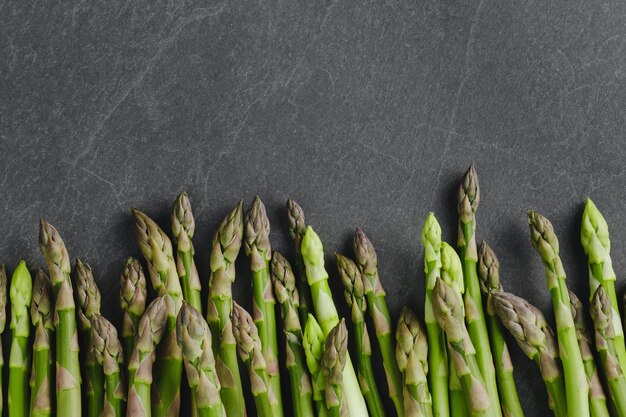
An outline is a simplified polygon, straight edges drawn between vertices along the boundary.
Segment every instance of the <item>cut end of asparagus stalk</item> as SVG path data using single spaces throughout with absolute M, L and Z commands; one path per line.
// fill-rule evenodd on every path
M 270 224 L 267 216 L 265 207 L 258 195 L 254 200 L 247 214 L 245 221 L 245 232 L 244 249 L 247 255 L 251 257 L 251 267 L 253 271 L 257 271 L 266 267 L 266 263 L 271 259 L 271 247 L 269 238 L 270 230 Z
M 545 217 L 534 211 L 528 211 L 528 219 L 530 230 L 532 244 L 539 254 L 544 263 L 552 263 L 559 253 L 559 243 L 551 222 Z
M 77 312 L 80 326 L 82 331 L 88 331 L 91 327 L 91 318 L 95 315 L 100 313 L 101 303 L 101 294 L 95 282 L 91 268 L 88 264 L 83 262 L 78 258 L 76 258 L 74 270 L 77 302 L 79 308 Z
M 65 245 L 61 237 L 56 228 L 55 228 L 45 220 L 43 218 L 40 220 L 39 239 L 39 243 L 40 249 L 45 258 L 48 263 L 53 265 L 65 274 L 70 274 L 71 269 L 69 256 Z M 53 284 L 59 284 L 59 282 L 53 282 Z
M 477 270 L 482 293 L 486 295 L 490 293 L 498 292 L 502 291 L 502 287 L 499 275 L 499 261 L 495 253 L 487 243 L 483 241 L 480 246 L 478 260 Z
M 178 250 L 185 252 L 192 250 L 193 246 L 192 241 L 195 229 L 195 222 L 190 201 L 186 192 L 182 192 L 177 198 L 173 206 L 171 215 L 172 233 L 175 242 L 178 246 Z
M 457 195 L 458 211 L 462 224 L 472 220 L 480 201 L 480 190 L 477 176 L 474 164 L 471 164 L 464 176 L 459 187 Z
M 293 199 L 289 198 L 286 204 L 287 208 L 289 229 L 289 233 L 292 239 L 296 242 L 298 247 L 302 240 L 306 231 L 306 226 L 305 222 L 304 213 L 300 205 L 296 202 Z
M 139 317 L 144 313 L 147 294 L 147 282 L 140 262 L 134 258 L 130 257 L 126 259 L 123 270 L 120 276 L 120 303 L 123 311 L 128 311 Z

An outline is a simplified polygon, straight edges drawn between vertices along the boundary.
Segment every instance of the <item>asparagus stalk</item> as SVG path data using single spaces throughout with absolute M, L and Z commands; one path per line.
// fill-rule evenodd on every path
M 501 321 L 502 325 L 509 330 L 523 352 L 537 364 L 549 396 L 549 405 L 556 417 L 568 417 L 568 412 L 563 373 L 557 349 L 557 344 L 552 330 L 548 325 L 540 310 L 531 305 L 525 300 L 512 294 L 501 291 L 492 293 L 491 298 L 493 307 Z
M 385 412 L 378 390 L 371 363 L 371 349 L 370 340 L 365 321 L 364 314 L 367 307 L 364 279 L 357 265 L 350 259 L 339 254 L 335 254 L 339 273 L 345 289 L 344 295 L 348 306 L 350 308 L 353 327 L 354 346 L 356 354 L 357 372 L 360 387 L 371 417 L 384 416 Z
M 325 338 L 324 333 L 313 315 L 309 314 L 305 327 L 303 335 L 303 349 L 305 353 L 306 362 L 311 376 L 313 392 L 313 399 L 315 400 L 318 417 L 326 417 L 328 414 L 324 398 L 324 392 L 325 386 L 324 377 L 321 371 L 321 360 L 323 355 Z
M 289 198 L 287 201 L 287 206 L 289 233 L 291 238 L 294 242 L 296 255 L 296 269 L 298 276 L 297 285 L 300 298 L 300 304 L 298 308 L 301 323 L 306 323 L 309 313 L 313 311 L 310 289 L 308 285 L 304 263 L 301 251 L 301 246 L 302 240 L 306 231 L 306 227 L 303 210 L 297 202 Z
M 72 285 L 70 278 L 70 263 L 68 254 L 64 243 L 56 229 L 41 218 L 39 234 L 39 243 L 40 249 L 48 265 L 49 273 L 53 287 L 55 312 L 54 317 L 56 332 L 55 336 L 56 366 L 56 415 L 81 417 L 81 404 L 79 347 L 76 323 L 75 308 Z
M 395 355 L 395 343 L 393 333 L 393 327 L 388 309 L 384 290 L 379 277 L 377 265 L 378 261 L 374 246 L 362 230 L 357 227 L 355 233 L 353 244 L 354 253 L 362 275 L 366 299 L 380 349 L 387 381 L 389 395 L 393 402 L 399 417 L 404 417 L 402 381 Z
M 168 318 L 167 333 L 157 353 L 158 359 L 154 372 L 156 379 L 153 414 L 157 417 L 173 417 L 178 416 L 180 405 L 180 384 L 182 373 L 182 354 L 176 340 L 176 318 L 182 303 L 182 291 L 173 255 L 173 251 L 170 239 L 156 223 L 146 215 L 137 209 L 133 209 L 134 224 L 136 241 L 148 265 L 149 274 L 154 288 L 159 295 L 168 294 L 174 303 L 174 310 L 170 312 Z
M 332 298 L 332 294 L 328 284 L 328 274 L 324 267 L 324 255 L 322 243 L 313 229 L 309 225 L 302 241 L 302 253 L 306 269 L 307 280 L 311 289 L 312 299 L 316 316 L 325 335 L 339 323 L 339 316 Z M 360 391 L 359 384 L 349 356 L 343 373 L 344 379 L 343 387 L 351 416 L 369 416 L 363 396 Z
M 124 364 L 123 349 L 118 337 L 117 329 L 106 319 L 97 313 L 92 319 L 92 348 L 99 364 L 103 367 L 105 383 L 105 396 L 102 416 L 120 417 L 125 415 L 127 387 L 123 376 L 122 369 Z
M 146 300 L 147 296 L 146 281 L 142 266 L 137 259 L 130 257 L 126 259 L 123 270 L 120 276 L 120 302 L 123 313 L 122 330 L 122 341 L 124 349 L 124 358 L 127 364 L 130 359 L 138 327 L 139 321 L 145 310 Z
M 270 226 L 264 205 L 257 195 L 254 200 L 247 214 L 245 222 L 245 233 L 244 248 L 246 253 L 250 258 L 252 277 L 254 322 L 259 332 L 262 350 L 265 361 L 270 384 L 272 408 L 275 417 L 283 416 L 282 398 L 278 360 L 278 348 L 275 312 L 275 300 L 270 275 L 271 245 L 269 240 Z
M 513 374 L 513 366 L 501 326 L 493 305 L 492 294 L 503 291 L 499 275 L 499 262 L 493 250 L 483 241 L 480 247 L 478 257 L 478 274 L 480 287 L 486 301 L 486 306 L 485 310 L 495 368 L 497 384 L 503 415 L 507 417 L 523 417 L 524 413 L 521 406 Z
M 235 279 L 235 261 L 241 248 L 243 232 L 243 221 L 242 204 L 241 200 L 222 221 L 212 241 L 212 249 L 210 261 L 211 274 L 209 284 L 209 295 L 207 311 L 207 320 L 209 324 L 212 336 L 212 345 L 216 359 L 216 369 L 221 386 L 220 395 L 226 410 L 226 414 L 230 417 L 241 417 L 247 414 L 244 405 L 244 399 L 237 358 L 236 344 L 233 334 L 231 317 L 232 305 L 232 284 Z
M 626 380 L 617 355 L 614 321 L 615 317 L 613 308 L 608 293 L 603 286 L 598 286 L 591 302 L 590 311 L 594 323 L 596 346 L 604 371 L 610 396 L 615 407 L 616 415 L 620 417 L 626 416 Z
M 579 348 L 570 307 L 570 302 L 566 282 L 566 275 L 559 254 L 559 243 L 551 223 L 543 216 L 533 211 L 528 211 L 528 217 L 532 243 L 544 263 L 548 287 L 551 294 L 556 323 L 560 356 L 563 364 L 568 413 L 569 417 L 589 417 L 588 395 L 589 389 Z
M 405 306 L 401 312 L 396 331 L 396 356 L 398 365 L 403 377 L 403 391 L 404 409 L 406 417 L 433 417 L 432 400 L 429 390 L 427 378 L 428 370 L 428 343 L 424 329 L 417 316 L 412 310 Z
M 265 360 L 262 351 L 260 339 L 257 328 L 251 316 L 240 306 L 233 302 L 232 320 L 233 326 L 233 333 L 236 341 L 239 354 L 243 362 L 245 362 L 248 368 L 250 377 L 251 391 L 255 401 L 256 412 L 259 417 L 272 417 L 274 412 L 272 407 L 273 395 L 270 386 L 269 377 Z M 240 407 L 244 404 L 239 404 Z
M 9 294 L 11 303 L 11 320 L 10 325 L 12 337 L 9 365 L 8 408 L 10 417 L 25 417 L 29 415 L 29 408 L 26 400 L 29 396 L 28 376 L 30 371 L 31 354 L 29 341 L 30 333 L 30 318 L 29 309 L 32 297 L 32 279 L 25 262 L 21 260 L 12 275 Z
M 325 341 L 325 347 L 321 362 L 321 366 L 325 381 L 325 400 L 327 408 L 331 417 L 349 417 L 350 415 L 345 397 L 343 393 L 343 370 L 346 364 L 347 350 L 348 334 L 345 323 L 345 319 L 341 319 L 340 323 L 335 326 L 329 333 Z
M 152 417 L 151 396 L 151 388 L 153 380 L 153 366 L 156 356 L 155 350 L 167 333 L 168 317 L 175 309 L 173 301 L 169 295 L 165 294 L 158 297 L 148 305 L 138 324 L 136 339 L 128 365 L 128 402 L 127 417 Z
M 294 417 L 314 417 L 312 395 L 312 389 L 310 377 L 307 368 L 305 356 L 302 344 L 302 328 L 298 314 L 298 309 L 300 300 L 298 291 L 296 287 L 296 280 L 289 262 L 279 253 L 274 251 L 271 263 L 271 276 L 276 297 L 281 306 L 281 314 L 283 321 L 286 340 L 286 367 L 289 373 Z
M 7 279 L 5 265 L 1 263 L 0 268 L 0 335 L 4 332 L 6 324 L 7 298 Z M 4 365 L 4 355 L 2 345 L 2 338 L 0 338 L 0 387 L 4 387 L 3 379 Z M 0 415 L 2 415 L 3 409 L 4 404 L 3 389 L 0 389 Z
M 49 278 L 42 269 L 37 269 L 34 281 L 32 299 L 30 308 L 32 324 L 34 328 L 32 371 L 30 379 L 31 396 L 30 401 L 30 417 L 48 417 L 52 415 L 52 410 L 53 374 L 51 346 L 54 330 L 52 304 L 52 285 Z M 1 278 L 3 272 L 0 272 Z
M 217 376 L 215 359 L 213 353 L 211 335 L 208 325 L 200 312 L 185 302 L 181 308 L 177 320 L 177 339 L 182 351 L 186 373 L 189 385 L 196 398 L 195 405 L 198 417 L 222 417 L 226 416 L 224 407 L 220 397 L 220 384 Z
M 421 240 L 424 247 L 424 266 L 426 279 L 425 304 L 425 322 L 429 345 L 428 354 L 429 373 L 428 378 L 430 390 L 432 396 L 433 412 L 434 417 L 450 417 L 448 393 L 448 382 L 449 372 L 445 337 L 435 318 L 432 303 L 432 295 L 436 280 L 441 275 L 441 228 L 433 213 L 429 213 L 422 229 Z
M 592 417 L 609 417 L 609 412 L 607 406 L 605 393 L 594 361 L 591 342 L 586 327 L 582 303 L 574 293 L 569 291 L 571 313 L 573 317 L 579 347 L 589 385 L 589 401 L 590 413 Z

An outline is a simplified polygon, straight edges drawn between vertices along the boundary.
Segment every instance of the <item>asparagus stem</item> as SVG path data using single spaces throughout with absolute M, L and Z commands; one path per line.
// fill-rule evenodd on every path
M 324 388 L 325 386 L 324 377 L 321 371 L 321 360 L 323 355 L 325 338 L 323 331 L 313 315 L 309 313 L 303 335 L 303 349 L 305 353 L 306 362 L 311 376 L 313 392 L 313 398 L 316 404 L 317 416 L 320 417 L 328 415 L 324 395 Z
M 544 263 L 548 287 L 550 291 L 555 315 L 560 355 L 563 365 L 568 413 L 569 417 L 589 417 L 588 395 L 589 389 L 579 348 L 574 325 L 571 313 L 569 296 L 566 284 L 566 275 L 559 254 L 559 244 L 551 223 L 546 218 L 531 210 L 528 214 L 532 243 Z
M 1 263 L 0 268 L 0 335 L 4 332 L 6 324 L 7 298 L 7 278 L 5 265 Z M 2 338 L 0 338 L 0 387 L 4 387 L 3 379 L 4 365 L 4 355 L 2 345 Z M 3 393 L 4 389 L 0 389 L 0 415 L 2 415 L 4 403 L 4 398 Z
M 448 383 L 450 402 L 450 413 L 451 417 L 466 417 L 470 416 L 470 411 L 467 404 L 467 399 L 463 391 L 463 388 L 460 381 L 453 364 L 449 363 L 449 379 Z
M 226 410 L 226 414 L 230 417 L 242 417 L 246 415 L 243 393 L 237 357 L 236 344 L 233 334 L 231 317 L 232 305 L 232 284 L 235 279 L 235 261 L 241 248 L 243 232 L 243 215 L 242 210 L 243 202 L 240 201 L 222 221 L 212 241 L 212 248 L 210 262 L 211 274 L 209 284 L 209 295 L 207 311 L 207 320 L 209 324 L 212 336 L 212 345 L 216 359 L 216 369 L 221 386 L 220 395 Z
M 39 236 L 39 243 L 40 249 L 46 260 L 53 288 L 55 313 L 54 318 L 56 332 L 55 336 L 56 366 L 56 415 L 81 417 L 81 404 L 79 348 L 73 292 L 70 277 L 70 262 L 66 247 L 56 229 L 41 218 Z
M 130 257 L 126 259 L 123 270 L 120 276 L 120 302 L 123 313 L 122 330 L 122 341 L 124 349 L 124 358 L 127 363 L 130 359 L 138 327 L 139 321 L 145 310 L 147 295 L 146 281 L 142 266 L 137 259 Z
M 343 391 L 343 372 L 346 362 L 347 352 L 348 334 L 345 323 L 345 319 L 341 319 L 340 323 L 335 326 L 329 333 L 325 341 L 325 347 L 321 362 L 321 366 L 325 381 L 325 401 L 330 416 L 335 417 L 349 417 L 350 415 L 345 397 Z
M 300 296 L 300 304 L 298 308 L 301 323 L 306 323 L 309 313 L 313 312 L 313 307 L 310 290 L 307 280 L 305 267 L 301 251 L 301 245 L 306 229 L 304 214 L 302 209 L 297 202 L 289 198 L 287 201 L 287 206 L 289 233 L 291 238 L 295 243 L 296 260 L 295 264 L 298 277 L 297 284 L 298 292 Z
M 378 390 L 371 363 L 371 349 L 370 340 L 365 321 L 364 314 L 367 308 L 364 279 L 357 265 L 351 259 L 335 253 L 339 274 L 345 289 L 344 296 L 351 313 L 354 347 L 356 354 L 357 372 L 361 390 L 366 402 L 371 417 L 386 415 Z
M 49 278 L 42 269 L 37 269 L 34 281 L 32 299 L 30 309 L 32 322 L 34 329 L 32 373 L 30 380 L 31 393 L 30 402 L 30 417 L 49 417 L 52 413 L 52 400 L 51 395 L 54 389 L 53 383 L 53 369 L 52 365 L 53 359 L 51 352 L 51 342 L 54 331 L 52 304 L 52 285 Z M 2 276 L 3 270 L 0 274 L 0 281 Z
M 124 364 L 123 349 L 118 337 L 117 329 L 106 319 L 97 313 L 92 319 L 92 347 L 99 365 L 103 367 L 105 383 L 105 394 L 104 405 L 102 416 L 120 417 L 125 415 L 127 390 L 126 383 L 121 370 Z

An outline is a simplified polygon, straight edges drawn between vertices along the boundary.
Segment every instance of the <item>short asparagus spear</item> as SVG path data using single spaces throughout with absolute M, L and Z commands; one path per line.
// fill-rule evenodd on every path
M 313 313 L 313 309 L 310 291 L 306 277 L 306 272 L 301 251 L 301 246 L 302 240 L 306 231 L 306 225 L 303 211 L 299 204 L 290 198 L 287 201 L 287 207 L 289 231 L 290 236 L 295 243 L 296 261 L 295 265 L 298 276 L 297 285 L 300 298 L 300 305 L 298 309 L 301 323 L 306 323 L 309 313 Z
M 270 385 L 266 364 L 262 351 L 261 344 L 257 328 L 251 316 L 240 306 L 233 302 L 233 310 L 232 314 L 233 332 L 236 341 L 239 354 L 248 367 L 250 377 L 251 391 L 255 401 L 256 412 L 259 417 L 273 417 L 272 400 L 272 392 Z M 239 404 L 240 408 L 244 404 Z
M 329 333 L 325 341 L 325 349 L 322 358 L 321 363 L 325 381 L 325 400 L 327 408 L 331 417 L 349 417 L 350 415 L 343 392 L 343 370 L 346 363 L 348 335 L 344 318 Z
M 352 260 L 340 254 L 335 254 L 340 277 L 345 289 L 344 295 L 351 312 L 354 345 L 356 356 L 357 372 L 362 394 L 365 398 L 371 417 L 385 416 L 385 411 L 378 390 L 371 363 L 371 349 L 370 340 L 365 321 L 364 315 L 367 305 L 364 281 L 360 270 Z
M 126 259 L 123 270 L 120 276 L 120 302 L 123 313 L 122 330 L 121 336 L 124 349 L 124 358 L 127 363 L 130 359 L 138 326 L 139 321 L 145 310 L 147 295 L 146 281 L 142 266 L 137 259 L 130 257 Z
M 611 302 L 607 292 L 603 286 L 599 286 L 597 289 L 590 306 L 590 312 L 594 323 L 596 344 L 596 348 L 600 356 L 601 364 L 604 370 L 604 374 L 606 378 L 610 396 L 615 406 L 616 415 L 619 417 L 626 417 L 626 378 L 621 368 L 617 354 L 614 321 L 615 316 Z
M 281 314 L 283 321 L 286 340 L 286 367 L 289 373 L 294 417 L 314 417 L 311 382 L 302 345 L 303 332 L 298 314 L 299 294 L 296 285 L 296 279 L 289 263 L 280 253 L 274 251 L 271 263 L 271 276 L 276 297 L 281 306 Z
M 189 385 L 195 395 L 197 415 L 201 417 L 222 417 L 226 416 L 220 396 L 220 385 L 217 375 L 212 347 L 211 333 L 205 320 L 200 312 L 185 302 L 181 308 L 177 320 L 177 339 L 182 351 L 186 373 Z
M 9 363 L 8 408 L 10 417 L 25 417 L 29 415 L 28 399 L 29 395 L 28 377 L 30 373 L 30 367 L 31 353 L 29 341 L 30 333 L 30 316 L 29 311 L 32 295 L 32 279 L 25 262 L 21 260 L 12 275 L 9 294 L 11 303 L 11 321 L 10 325 L 12 340 Z
M 559 254 L 559 243 L 551 223 L 543 216 L 533 211 L 528 211 L 528 218 L 531 235 L 531 242 L 541 258 L 545 267 L 547 282 L 551 294 L 556 323 L 560 356 L 563 364 L 568 413 L 569 417 L 589 417 L 589 409 L 588 398 L 589 388 L 580 351 L 578 345 L 573 319 L 570 308 L 569 294 L 566 283 L 566 275 Z
M 382 357 L 390 397 L 394 403 L 398 417 L 404 417 L 402 386 L 401 377 L 395 357 L 395 342 L 393 332 L 393 327 L 388 309 L 384 290 L 378 272 L 378 259 L 373 244 L 361 229 L 357 227 L 353 242 L 353 247 L 357 263 L 362 273 L 365 293 L 370 314 L 375 330 Z
M 32 298 L 30 309 L 32 322 L 34 330 L 32 371 L 30 381 L 31 392 L 30 407 L 30 417 L 49 417 L 52 413 L 52 394 L 54 389 L 53 380 L 53 372 L 51 346 L 54 330 L 52 304 L 52 285 L 49 278 L 42 269 L 38 269 L 35 274 Z
M 403 377 L 403 389 L 404 409 L 406 417 L 433 417 L 432 400 L 429 390 L 427 378 L 428 370 L 428 344 L 425 331 L 417 316 L 412 310 L 405 306 L 401 312 L 396 331 L 396 356 L 398 365 Z
M 563 373 L 557 349 L 557 344 L 552 330 L 548 325 L 542 313 L 536 308 L 523 299 L 512 294 L 501 291 L 493 293 L 491 297 L 494 309 L 504 327 L 508 329 L 524 353 L 537 364 L 549 396 L 549 405 L 556 417 L 567 417 L 568 415 Z
M 113 325 L 101 315 L 97 314 L 92 319 L 92 348 L 99 364 L 103 367 L 105 383 L 105 394 L 104 405 L 102 416 L 113 417 L 121 417 L 125 415 L 127 394 L 127 388 L 122 369 L 124 365 L 123 350 L 122 346 L 119 340 L 117 331 Z
M 0 267 L 0 336 L 4 333 L 6 322 L 7 300 L 7 279 L 5 266 L 3 263 Z M 2 377 L 4 368 L 4 355 L 2 345 L 2 340 L 0 337 L 0 387 L 4 386 Z M 4 403 L 3 393 L 4 389 L 0 389 L 0 415 L 2 415 Z
M 303 347 L 305 354 L 306 362 L 311 376 L 313 391 L 313 397 L 315 401 L 318 417 L 326 417 L 328 414 L 324 398 L 324 390 L 325 386 L 324 377 L 321 371 L 321 360 L 323 355 L 325 338 L 324 333 L 313 315 L 309 314 L 305 327 L 303 335 Z
M 478 257 L 478 274 L 480 287 L 486 301 L 485 310 L 496 374 L 497 384 L 503 415 L 507 417 L 523 417 L 524 415 L 520 402 L 513 374 L 513 366 L 509 352 L 499 320 L 493 306 L 492 294 L 502 291 L 502 287 L 499 275 L 499 262 L 493 250 L 483 241 L 480 247 Z
M 42 219 L 40 223 L 39 238 L 40 249 L 48 265 L 49 275 L 53 286 L 54 302 L 56 369 L 56 415 L 81 417 L 81 384 L 78 337 L 75 311 L 76 312 L 70 275 L 71 270 L 69 257 L 64 243 L 56 229 L 48 223 Z

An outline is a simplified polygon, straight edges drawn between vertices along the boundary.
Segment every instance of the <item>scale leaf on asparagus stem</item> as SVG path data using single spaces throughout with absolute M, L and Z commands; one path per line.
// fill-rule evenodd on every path
M 52 285 L 49 278 L 41 268 L 36 270 L 33 286 L 33 292 L 31 304 L 31 320 L 34 330 L 32 370 L 30 380 L 31 393 L 30 408 L 30 416 L 35 417 L 48 417 L 52 415 L 53 402 L 51 397 L 54 390 L 53 380 L 54 376 L 52 349 L 52 342 L 54 335 Z

